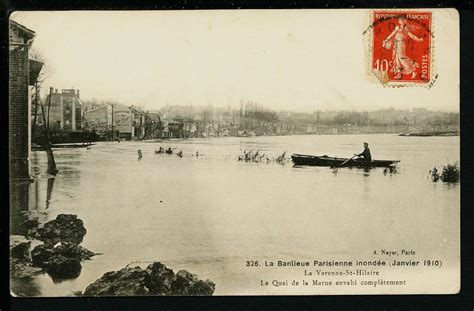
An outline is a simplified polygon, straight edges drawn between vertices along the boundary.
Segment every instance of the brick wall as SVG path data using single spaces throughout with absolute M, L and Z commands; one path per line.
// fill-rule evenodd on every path
M 10 179 L 30 179 L 30 171 L 29 158 L 31 138 L 30 134 L 31 124 L 30 120 L 29 87 L 28 48 L 25 46 L 14 46 L 9 52 L 9 161 L 10 165 L 9 169 L 10 175 Z

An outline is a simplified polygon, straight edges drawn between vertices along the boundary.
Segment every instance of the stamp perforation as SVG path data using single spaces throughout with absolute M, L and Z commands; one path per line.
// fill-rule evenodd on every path
M 431 88 L 435 82 L 438 76 L 436 72 L 435 47 L 435 10 L 419 9 L 390 9 L 388 10 L 370 10 L 368 13 L 369 27 L 362 33 L 365 35 L 367 42 L 367 50 L 365 54 L 367 69 L 367 75 L 371 81 L 376 81 L 382 84 L 383 87 L 393 88 L 408 87 L 418 87 Z M 395 16 L 390 18 L 406 19 L 407 15 L 411 14 L 430 13 L 427 32 L 429 40 L 427 44 L 429 59 L 429 78 L 426 82 L 419 79 L 410 81 L 404 80 L 397 81 L 388 78 L 388 70 L 384 71 L 382 70 L 376 71 L 373 67 L 374 56 L 375 50 L 374 46 L 375 42 L 375 35 L 374 33 L 376 25 L 375 14 L 378 13 L 382 14 L 384 13 L 388 14 L 400 12 L 400 16 Z M 407 20 L 412 24 L 412 18 Z M 418 68 L 420 64 L 416 63 L 416 68 Z M 388 21 L 390 19 L 384 19 L 384 21 Z

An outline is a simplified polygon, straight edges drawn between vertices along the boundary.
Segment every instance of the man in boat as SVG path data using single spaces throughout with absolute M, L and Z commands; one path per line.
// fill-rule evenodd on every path
M 358 157 L 363 159 L 363 161 L 368 161 L 368 162 L 372 161 L 371 153 L 367 142 L 364 142 L 363 145 L 364 145 L 364 149 L 362 153 L 358 154 L 354 154 L 354 156 L 358 156 Z

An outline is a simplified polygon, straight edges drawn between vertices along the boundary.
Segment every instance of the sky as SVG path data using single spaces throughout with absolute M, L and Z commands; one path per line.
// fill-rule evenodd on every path
M 203 11 L 112 11 L 14 12 L 10 18 L 37 32 L 32 47 L 40 52 L 53 70 L 45 84 L 44 92 L 51 86 L 58 89 L 79 88 L 82 99 L 112 100 L 153 110 L 169 105 L 205 105 L 239 107 L 241 101 L 253 101 L 270 109 L 306 112 L 321 110 L 349 110 L 368 111 L 387 108 L 404 109 L 419 107 L 428 109 L 455 112 L 459 112 L 459 20 L 456 10 L 442 9 L 433 11 L 434 55 L 434 70 L 439 76 L 431 88 L 418 87 L 386 88 L 368 74 L 368 38 L 363 33 L 370 24 L 369 10 L 273 10 Z

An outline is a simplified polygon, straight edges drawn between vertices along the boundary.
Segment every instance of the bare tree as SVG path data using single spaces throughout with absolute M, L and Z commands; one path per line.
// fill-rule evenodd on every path
M 52 68 L 49 63 L 40 51 L 34 48 L 29 51 L 29 58 L 42 63 L 43 64 L 34 84 L 34 115 L 32 129 L 32 136 L 35 136 L 37 125 L 37 119 L 39 107 L 40 105 L 43 122 L 43 129 L 40 134 L 40 141 L 47 154 L 48 164 L 47 173 L 55 176 L 58 172 L 55 161 L 51 143 L 51 134 L 49 124 L 46 120 L 44 106 L 40 99 L 40 88 L 53 72 Z M 49 122 L 49 111 L 51 96 L 48 96 L 48 120 Z
M 40 101 L 41 101 L 40 94 L 41 87 L 44 83 L 53 73 L 53 68 L 44 56 L 42 52 L 37 49 L 33 48 L 29 52 L 29 58 L 35 61 L 41 62 L 43 65 L 35 81 L 34 81 L 32 93 L 34 97 L 32 102 L 34 103 L 33 112 L 33 121 L 32 128 L 33 132 L 32 135 L 34 136 L 37 124 L 37 119 Z
M 32 47 L 29 52 L 29 58 L 36 61 L 43 63 L 43 66 L 38 76 L 37 81 L 40 85 L 48 79 L 54 72 L 53 68 L 50 63 L 39 49 Z

